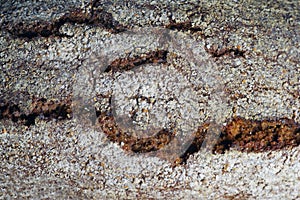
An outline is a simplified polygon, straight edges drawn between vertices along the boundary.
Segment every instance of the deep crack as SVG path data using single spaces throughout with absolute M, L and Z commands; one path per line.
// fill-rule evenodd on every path
M 7 23 L 3 28 L 7 29 L 11 34 L 15 36 L 20 37 L 31 39 L 35 37 L 48 37 L 53 36 L 68 37 L 70 36 L 62 34 L 59 30 L 64 24 L 68 23 L 75 24 L 75 23 L 80 24 L 92 25 L 101 27 L 113 33 L 117 33 L 122 32 L 126 30 L 126 28 L 113 18 L 112 14 L 107 12 L 102 9 L 92 7 L 92 10 L 89 12 L 81 9 L 77 9 L 71 12 L 67 13 L 58 19 L 51 21 L 35 21 L 28 23 L 20 22 L 16 24 L 12 23 Z
M 194 138 L 190 145 L 182 156 L 177 161 L 179 163 L 185 163 L 189 156 L 197 152 L 201 149 L 204 140 L 207 141 L 206 146 L 214 145 L 212 149 L 213 153 L 224 153 L 229 150 L 233 149 L 244 152 L 263 152 L 273 150 L 277 150 L 294 147 L 300 145 L 300 125 L 291 119 L 266 120 L 248 120 L 240 117 L 236 117 L 228 121 L 227 125 L 223 126 L 220 133 L 213 133 L 216 135 L 220 135 L 220 137 L 208 136 L 211 137 L 207 140 L 207 131 L 211 124 L 207 123 L 200 125 L 195 133 L 193 133 Z M 152 137 L 142 138 L 135 137 L 128 134 L 119 128 L 112 114 L 108 113 L 98 113 L 98 119 L 100 127 L 110 140 L 119 144 L 127 151 L 138 153 L 142 153 L 154 151 L 162 148 L 170 142 L 174 137 L 176 133 L 171 130 L 163 129 Z M 25 114 L 17 104 L 2 104 L 0 107 L 0 120 L 9 119 L 17 123 L 22 123 L 27 126 L 35 125 L 35 119 L 39 116 L 43 116 L 44 121 L 53 119 L 60 120 L 69 120 L 72 114 L 71 105 L 72 102 L 68 99 L 58 102 L 41 98 L 33 101 L 30 114 Z
M 62 120 L 71 118 L 72 111 L 71 108 L 71 101 L 68 99 L 61 101 L 57 102 L 52 100 L 48 100 L 44 98 L 38 98 L 40 99 L 35 98 L 32 102 L 30 106 L 30 113 L 26 113 L 25 111 L 21 110 L 19 105 L 15 104 L 5 103 L 1 103 L 0 108 L 0 120 L 3 119 L 10 119 L 14 122 L 17 122 L 22 123 L 27 126 L 35 125 L 35 119 L 40 116 L 41 118 L 50 120 L 53 119 Z

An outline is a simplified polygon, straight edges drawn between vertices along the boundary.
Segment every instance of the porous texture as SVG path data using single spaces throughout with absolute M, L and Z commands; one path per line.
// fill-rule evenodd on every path
M 1 65 L 0 80 L 0 160 L 0 198 L 62 199 L 66 198 L 81 199 L 113 199 L 148 198 L 197 199 L 201 198 L 218 199 L 261 199 L 274 198 L 299 199 L 300 175 L 299 125 L 300 121 L 300 63 L 300 1 L 271 1 L 265 2 L 211 1 L 207 2 L 189 1 L 140 1 L 73 1 L 31 2 L 1 1 L 0 61 Z M 89 111 L 96 108 L 98 116 L 111 110 L 111 104 L 116 105 L 114 114 L 136 112 L 129 119 L 143 128 L 157 128 L 160 121 L 161 127 L 172 130 L 174 122 L 182 119 L 182 124 L 176 123 L 177 128 L 192 122 L 191 128 L 199 139 L 187 153 L 184 164 L 175 165 L 160 157 L 127 151 L 118 135 L 113 135 L 114 139 L 108 137 Z M 215 122 L 220 137 L 205 137 L 212 140 L 220 138 L 221 142 L 217 149 L 223 154 L 212 154 L 201 149 L 200 140 L 210 122 Z M 165 43 L 171 38 L 178 38 L 167 49 Z M 83 98 L 76 98 L 76 87 Z M 187 55 L 185 45 L 191 49 Z M 107 67 L 99 68 L 105 62 Z

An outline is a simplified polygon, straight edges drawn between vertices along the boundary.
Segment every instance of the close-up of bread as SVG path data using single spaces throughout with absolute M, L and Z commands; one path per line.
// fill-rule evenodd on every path
M 300 1 L 209 1 L 191 0 L 123 1 L 117 0 L 27 1 L 0 1 L 0 67 L 0 199 L 225 199 L 300 199 Z

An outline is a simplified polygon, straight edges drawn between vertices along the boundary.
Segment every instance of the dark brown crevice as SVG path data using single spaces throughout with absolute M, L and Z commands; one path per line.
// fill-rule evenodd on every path
M 205 47 L 206 52 L 212 55 L 212 57 L 217 58 L 224 56 L 226 56 L 241 57 L 245 58 L 245 55 L 246 51 L 244 50 L 242 50 L 238 47 L 227 47 L 219 49 L 217 48 L 207 48 Z
M 47 100 L 44 98 L 40 98 L 38 99 L 34 98 L 30 107 L 30 112 L 26 113 L 20 109 L 19 105 L 6 103 L 1 103 L 0 108 L 0 120 L 3 119 L 10 119 L 14 122 L 22 123 L 23 124 L 27 126 L 35 125 L 35 120 L 37 117 L 41 117 L 42 119 L 49 120 L 53 119 L 62 120 L 66 119 L 71 118 L 71 101 L 68 99 L 61 101 Z
M 4 27 L 6 29 L 14 36 L 26 38 L 31 39 L 35 37 L 46 37 L 55 36 L 66 37 L 70 37 L 70 36 L 62 34 L 59 31 L 60 27 L 67 23 L 76 24 L 74 23 L 80 24 L 84 24 L 98 26 L 104 28 L 113 33 L 117 33 L 122 32 L 126 30 L 126 28 L 113 18 L 112 14 L 107 12 L 102 9 L 92 7 L 94 8 L 89 12 L 79 9 L 77 9 L 69 13 L 67 13 L 58 19 L 51 21 L 36 21 L 25 23 L 21 22 L 14 24 L 7 23 Z
M 193 139 L 190 145 L 185 152 L 179 159 L 179 163 L 185 163 L 189 157 L 191 155 L 197 152 L 203 147 L 202 145 L 205 139 L 206 143 L 206 148 L 212 149 L 212 153 L 221 153 L 222 154 L 231 149 L 234 149 L 243 152 L 262 152 L 282 149 L 288 147 L 298 146 L 300 143 L 300 125 L 294 121 L 289 119 L 267 120 L 248 120 L 240 117 L 236 117 L 230 120 L 227 125 L 221 128 L 220 132 L 209 134 L 207 132 L 211 124 L 207 123 L 201 125 L 195 133 L 193 133 Z M 128 135 L 125 131 L 120 129 L 111 114 L 101 114 L 99 117 L 99 125 L 110 140 L 119 144 L 122 144 L 122 148 L 128 151 L 139 153 L 149 152 L 161 149 L 172 140 L 175 136 L 174 132 L 163 129 L 154 136 L 146 138 L 140 139 L 136 137 Z M 177 152 L 178 148 L 174 146 L 174 152 Z
M 231 149 L 234 149 L 243 152 L 263 152 L 273 150 L 277 150 L 289 147 L 294 147 L 300 145 L 300 125 L 293 120 L 289 119 L 267 120 L 252 120 L 246 119 L 239 117 L 235 117 L 229 121 L 226 126 L 222 127 L 221 132 L 209 137 L 211 137 L 207 146 L 212 147 L 212 153 L 220 153 L 222 154 Z M 196 152 L 200 150 L 210 124 L 205 124 L 200 126 L 197 131 L 194 135 L 194 139 L 190 146 L 187 150 L 181 157 L 183 163 L 187 160 L 189 156 Z
M 202 32 L 203 30 L 199 27 L 193 26 L 191 21 L 178 22 L 174 22 L 176 21 L 169 19 L 170 23 L 167 25 L 165 27 L 171 30 L 186 31 L 190 31 L 192 33 L 198 32 Z
M 236 47 L 226 47 L 220 48 L 213 46 L 210 48 L 204 47 L 206 52 L 213 56 L 213 57 L 218 58 L 224 56 L 242 57 L 245 58 L 245 55 L 246 51 L 241 49 L 240 46 Z M 177 22 L 176 22 L 170 18 L 169 19 L 170 23 L 167 25 L 165 27 L 172 30 L 185 31 L 189 31 L 193 34 L 194 33 L 196 33 L 201 36 L 204 40 L 210 37 L 211 36 L 208 36 L 203 33 L 203 29 L 201 27 L 193 26 L 191 21 Z M 223 38 L 224 41 L 222 42 L 227 43 L 229 42 L 227 40 Z M 229 31 L 233 28 L 228 28 L 229 30 L 227 31 Z
M 127 56 L 124 58 L 117 59 L 112 62 L 106 69 L 105 72 L 127 71 L 130 70 L 137 66 L 144 65 L 142 64 L 156 63 L 154 64 L 161 63 L 166 63 L 167 61 L 167 57 L 168 51 L 164 50 L 156 50 L 158 51 L 147 52 L 149 53 L 142 55 L 144 56 L 139 56 L 129 57 Z
M 157 133 L 153 136 L 145 138 L 139 138 L 135 136 L 133 136 L 129 134 L 125 131 L 120 128 L 115 121 L 114 117 L 110 114 L 101 113 L 98 117 L 99 124 L 101 128 L 101 130 L 105 133 L 109 140 L 110 140 L 119 144 L 120 146 L 122 143 L 122 148 L 128 151 L 130 151 L 136 153 L 143 153 L 155 151 L 160 149 L 169 143 L 175 137 L 175 133 L 171 130 L 168 130 L 164 128 Z

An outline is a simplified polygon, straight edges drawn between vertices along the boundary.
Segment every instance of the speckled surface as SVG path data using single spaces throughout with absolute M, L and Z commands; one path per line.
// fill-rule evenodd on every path
M 116 113 L 129 112 L 132 106 L 138 113 L 137 121 L 141 127 L 155 130 L 160 125 L 167 126 L 172 122 L 184 131 L 186 127 L 193 129 L 207 119 L 216 121 L 220 124 L 234 116 L 260 120 L 265 119 L 288 118 L 300 123 L 300 41 L 300 1 L 270 1 L 266 3 L 257 2 L 221 1 L 200 2 L 196 1 L 140 1 L 111 1 L 92 2 L 86 1 L 50 2 L 1 2 L 0 63 L 0 104 L 18 105 L 18 114 L 28 115 L 32 110 L 32 104 L 37 97 L 60 102 L 69 97 L 79 89 L 79 95 L 90 97 L 92 92 L 113 92 Z M 295 199 L 300 198 L 300 147 L 257 153 L 244 153 L 232 150 L 216 155 L 201 151 L 191 155 L 186 164 L 173 167 L 168 161 L 155 157 L 149 157 L 144 154 L 130 154 L 108 140 L 102 131 L 87 124 L 75 113 L 75 117 L 66 119 L 48 119 L 41 115 L 35 118 L 35 124 L 28 127 L 22 123 L 8 118 L 1 119 L 0 148 L 0 199 L 22 198 L 39 199 L 131 199 L 135 198 L 210 199 L 263 199 L 274 198 Z M 182 59 L 170 53 L 165 64 L 147 64 L 124 72 L 106 73 L 100 67 L 104 56 L 110 62 L 120 56 L 143 54 L 171 42 L 174 46 L 169 47 L 170 52 L 181 54 Z M 157 104 L 129 101 L 137 94 L 154 99 Z M 95 84 L 84 81 L 91 77 L 90 68 L 96 72 Z M 145 114 L 144 109 L 151 110 L 150 114 Z M 107 106 L 103 101 L 99 108 Z M 172 43 L 172 37 L 178 38 Z M 176 104 L 169 99 L 176 99 Z M 191 48 L 183 48 L 184 44 Z

